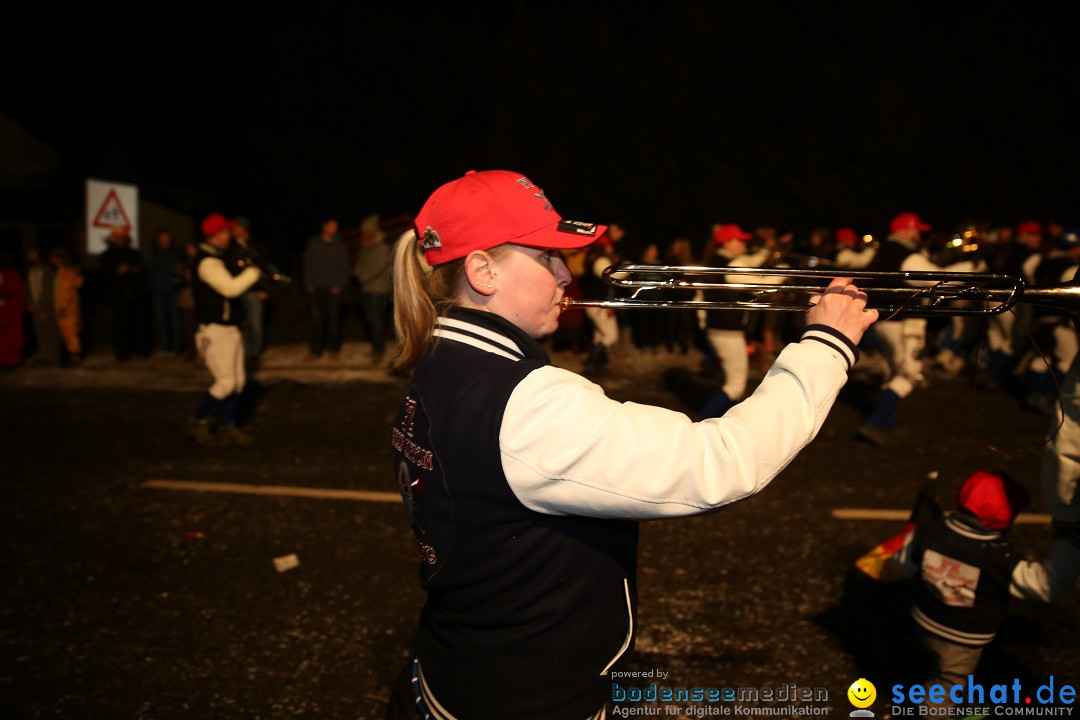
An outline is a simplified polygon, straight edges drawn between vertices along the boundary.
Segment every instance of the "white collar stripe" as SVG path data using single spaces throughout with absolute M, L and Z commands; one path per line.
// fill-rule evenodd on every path
M 487 352 L 507 358 L 514 361 L 520 361 L 522 357 L 514 354 L 481 339 L 476 338 L 466 333 L 458 332 L 451 328 L 436 328 L 433 333 L 436 336 L 444 339 L 469 345 Z
M 991 540 L 999 538 L 1001 534 L 995 531 L 981 532 L 968 527 L 953 517 L 948 517 L 946 521 L 947 526 L 954 532 L 968 538 L 979 540 Z
M 524 353 L 520 349 L 515 343 L 504 336 L 480 326 L 453 318 L 444 317 L 439 319 L 439 325 L 451 329 L 457 329 L 465 331 L 472 334 L 481 336 L 507 349 L 524 357 Z
M 445 333 L 449 333 L 454 336 L 466 336 L 474 339 L 479 342 L 489 345 L 494 349 L 503 352 L 508 351 L 515 356 L 516 359 L 524 359 L 524 354 L 519 351 L 516 347 L 510 348 L 492 343 L 487 339 L 476 334 L 467 329 L 447 328 L 441 330 Z

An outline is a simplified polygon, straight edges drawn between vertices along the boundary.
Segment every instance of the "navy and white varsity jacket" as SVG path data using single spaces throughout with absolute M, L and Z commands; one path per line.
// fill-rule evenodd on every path
M 443 717 L 492 718 L 586 718 L 598 711 L 611 691 L 607 675 L 632 647 L 635 628 L 638 519 L 688 515 L 719 507 L 759 491 L 815 436 L 855 360 L 856 348 L 829 328 L 810 326 L 799 343 L 787 346 L 753 395 L 720 418 L 693 423 L 680 412 L 608 399 L 599 386 L 574 373 L 552 366 L 540 344 L 496 314 L 457 308 L 439 322 L 431 347 L 417 366 L 391 431 L 395 470 L 420 554 L 421 582 L 428 594 L 415 645 L 427 701 Z
M 1022 558 L 1003 537 L 1001 533 L 984 527 L 977 518 L 966 513 L 940 518 L 914 533 L 910 547 L 912 561 L 919 564 L 922 579 L 912 613 L 917 623 L 932 633 L 956 643 L 975 646 L 985 645 L 992 640 L 1005 617 L 1013 571 Z
M 985 527 L 975 516 L 966 512 L 958 512 L 909 531 L 901 550 L 894 559 L 894 568 L 900 575 L 921 580 L 912 612 L 915 621 L 928 632 L 957 644 L 979 647 L 992 641 L 1005 617 L 1009 597 L 1046 601 L 1055 600 L 1074 582 L 1080 570 L 1080 549 L 1070 537 L 1062 537 L 1051 544 L 1046 558 L 1041 562 L 1025 560 L 1009 543 L 1002 533 Z

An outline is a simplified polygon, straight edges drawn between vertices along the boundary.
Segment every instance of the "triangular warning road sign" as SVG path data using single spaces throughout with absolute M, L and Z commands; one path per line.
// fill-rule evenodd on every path
M 119 226 L 126 230 L 132 230 L 132 225 L 114 189 L 110 189 L 105 199 L 97 213 L 92 223 L 94 227 L 109 229 Z

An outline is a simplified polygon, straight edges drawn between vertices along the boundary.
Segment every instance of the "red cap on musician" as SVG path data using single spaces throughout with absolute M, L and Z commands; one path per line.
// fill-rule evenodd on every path
M 915 213 L 906 212 L 900 214 L 893 218 L 890 228 L 890 232 L 896 232 L 904 230 L 917 230 L 921 232 L 925 232 L 930 230 L 931 226 L 922 222 Z
M 439 187 L 428 199 L 415 219 L 415 230 L 424 250 L 426 263 L 434 266 L 462 258 L 475 250 L 486 250 L 507 243 L 536 248 L 580 248 L 590 244 L 606 233 L 607 227 L 599 224 L 563 220 L 547 199 L 542 189 L 520 173 L 495 170 L 491 171 L 470 171 L 463 177 Z
M 228 230 L 236 226 L 236 222 L 227 220 L 224 216 L 218 213 L 214 213 L 206 217 L 202 222 L 201 228 L 204 236 L 208 238 L 213 236 L 225 230 Z
M 838 242 L 848 243 L 853 245 L 857 243 L 857 237 L 853 229 L 849 227 L 841 227 L 835 231 L 835 237 Z
M 994 530 L 1004 530 L 1011 526 L 1017 515 L 1027 507 L 1030 499 L 1027 489 L 1007 476 L 977 470 L 965 480 L 957 495 L 957 507 L 976 516 L 983 525 Z
M 1030 220 L 1020 223 L 1017 227 L 1017 233 L 1020 234 L 1043 235 L 1043 228 L 1037 221 Z
M 752 234 L 744 232 L 737 224 L 724 224 L 715 228 L 713 232 L 713 236 L 716 243 L 721 244 L 733 239 L 748 240 L 752 237 Z

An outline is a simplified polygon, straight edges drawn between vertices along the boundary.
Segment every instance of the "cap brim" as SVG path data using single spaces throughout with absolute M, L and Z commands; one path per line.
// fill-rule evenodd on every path
M 558 249 L 572 249 L 585 247 L 595 242 L 606 234 L 609 226 L 598 224 L 564 220 L 511 240 L 512 244 L 541 249 L 553 248 Z

